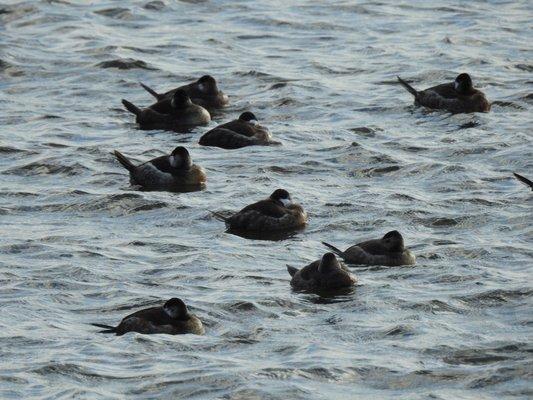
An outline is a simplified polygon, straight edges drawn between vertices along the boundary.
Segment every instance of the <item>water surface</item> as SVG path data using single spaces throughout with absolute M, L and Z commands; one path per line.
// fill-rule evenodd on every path
M 527 398 L 533 394 L 532 377 L 532 192 L 511 177 L 513 170 L 533 177 L 531 108 L 533 103 L 531 1 L 405 2 L 157 1 L 124 2 L 4 1 L 0 7 L 0 224 L 0 398 L 105 398 L 344 399 L 348 398 L 463 399 Z M 201 147 L 196 143 L 207 128 L 198 128 L 188 134 L 139 130 L 119 102 L 123 98 L 144 106 L 153 100 L 137 84 L 141 81 L 163 91 L 208 73 L 215 76 L 233 104 L 214 118 L 211 127 L 251 109 L 284 146 L 254 147 L 231 151 Z M 415 267 L 354 269 L 360 284 L 353 292 L 332 299 L 291 292 L 286 264 L 302 267 L 324 254 L 323 239 L 342 248 L 398 228 L 419 260 Z M 256 241 L 228 234 L 208 210 L 228 212 L 267 196 L 278 187 L 286 188 L 309 213 L 309 228 L 284 241 Z M 111 154 L 115 148 L 139 162 L 167 153 L 181 143 L 208 172 L 207 189 L 189 193 L 141 192 L 129 185 L 127 174 Z M 89 322 L 114 324 L 133 310 L 158 304 L 172 296 L 182 297 L 206 324 L 206 337 L 128 334 L 121 337 L 99 335 Z M 414 108 L 411 96 L 394 81 L 399 74 L 421 89 L 454 78 L 459 72 L 470 72 L 475 82 L 495 104 L 490 114 L 454 115 Z

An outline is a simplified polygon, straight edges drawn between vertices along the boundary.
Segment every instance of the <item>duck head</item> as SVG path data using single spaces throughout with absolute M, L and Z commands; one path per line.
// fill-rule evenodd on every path
M 257 118 L 252 112 L 246 111 L 239 116 L 239 120 L 242 121 L 248 122 L 252 124 L 256 125 L 258 122 Z
M 317 270 L 321 273 L 329 273 L 336 270 L 340 270 L 341 268 L 339 262 L 333 253 L 330 252 L 323 255 Z
M 288 207 L 292 204 L 292 200 L 290 196 L 289 192 L 283 189 L 277 189 L 270 195 L 270 199 L 284 207 Z
M 205 75 L 198 79 L 197 83 L 197 87 L 200 92 L 207 94 L 216 94 L 218 93 L 218 89 L 216 81 L 212 76 L 208 75 Z
M 186 319 L 188 316 L 188 310 L 186 305 L 181 299 L 177 298 L 172 298 L 164 304 L 163 309 L 168 316 L 173 319 Z
M 469 74 L 465 73 L 460 73 L 456 78 L 454 82 L 454 87 L 457 92 L 461 94 L 467 94 L 471 91 L 473 87 L 472 80 Z
M 178 169 L 190 169 L 192 166 L 192 160 L 188 151 L 185 147 L 180 146 L 175 148 L 172 152 L 169 157 L 169 162 L 172 167 Z
M 186 107 L 192 104 L 192 103 L 186 91 L 182 89 L 178 89 L 174 94 L 171 101 L 171 105 L 173 109 L 181 109 Z
M 402 235 L 398 231 L 394 230 L 387 233 L 383 236 L 382 241 L 385 247 L 391 252 L 403 252 L 404 248 L 404 241 Z

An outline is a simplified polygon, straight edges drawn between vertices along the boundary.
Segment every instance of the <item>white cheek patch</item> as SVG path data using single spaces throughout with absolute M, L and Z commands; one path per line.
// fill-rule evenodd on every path
M 258 125 L 259 123 L 257 120 L 253 119 L 248 122 L 253 125 Z
M 177 168 L 177 161 L 175 157 L 173 156 L 169 156 L 169 162 L 171 166 L 175 168 L 176 166 Z
M 198 88 L 201 92 L 205 92 L 206 90 L 206 89 L 205 85 L 200 83 L 198 86 Z
M 459 84 L 456 80 L 454 83 L 454 89 L 457 91 L 459 87 Z
M 171 100 L 171 107 L 174 108 L 175 108 L 175 101 L 173 97 Z
M 170 308 L 163 306 L 163 308 L 166 314 L 171 318 L 175 318 L 176 314 L 174 310 Z
M 282 206 L 287 207 L 291 205 L 292 203 L 290 199 L 280 199 L 280 202 L 284 205 Z

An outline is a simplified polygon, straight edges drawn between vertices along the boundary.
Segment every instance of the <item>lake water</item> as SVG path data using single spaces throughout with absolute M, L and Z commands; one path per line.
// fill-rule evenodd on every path
M 0 225 L 0 398 L 39 398 L 343 399 L 354 398 L 405 399 L 482 399 L 527 398 L 533 395 L 532 192 L 512 177 L 514 171 L 533 177 L 532 119 L 533 89 L 533 7 L 531 1 L 378 1 L 165 1 L 3 1 L 0 7 Z M 122 97 L 142 106 L 153 101 L 138 85 L 140 81 L 164 91 L 210 73 L 231 98 L 231 106 L 215 116 L 210 128 L 251 109 L 283 147 L 253 147 L 232 151 L 201 147 L 196 143 L 206 126 L 187 134 L 139 130 L 120 103 Z M 300 268 L 324 254 L 323 239 L 342 248 L 397 228 L 417 257 L 417 266 L 394 268 L 352 268 L 360 283 L 352 293 L 330 298 L 291 292 L 286 264 Z M 224 227 L 208 210 L 228 212 L 263 198 L 282 186 L 309 212 L 308 229 L 284 241 L 247 240 L 224 232 Z M 181 143 L 208 173 L 207 189 L 191 193 L 142 192 L 129 185 L 127 173 L 110 154 L 116 149 L 141 162 L 168 152 Z M 91 322 L 114 324 L 134 310 L 159 304 L 173 296 L 182 298 L 206 325 L 207 336 L 127 335 L 120 337 L 98 334 Z M 421 89 L 450 80 L 465 71 L 494 104 L 490 114 L 452 115 L 413 107 L 412 97 L 395 82 L 399 74 Z

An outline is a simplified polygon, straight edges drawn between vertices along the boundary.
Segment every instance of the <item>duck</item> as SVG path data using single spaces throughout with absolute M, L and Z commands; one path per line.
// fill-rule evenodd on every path
M 356 277 L 350 273 L 346 266 L 339 262 L 333 253 L 329 252 L 323 255 L 321 259 L 315 261 L 299 270 L 287 265 L 287 269 L 292 278 L 290 283 L 293 288 L 299 290 L 307 290 L 311 291 L 324 290 L 331 290 L 347 288 L 354 286 L 357 282 Z
M 182 187 L 200 186 L 204 185 L 207 179 L 206 174 L 203 168 L 193 163 L 188 151 L 185 147 L 179 146 L 173 150 L 171 154 L 158 157 L 136 166 L 125 156 L 117 150 L 114 151 L 114 155 L 123 167 L 129 171 L 131 183 L 138 185 L 149 190 L 167 190 Z
M 218 89 L 216 79 L 209 75 L 204 75 L 196 81 L 168 91 L 164 93 L 159 93 L 143 83 L 139 83 L 146 91 L 156 98 L 158 102 L 171 99 L 175 91 L 180 90 L 184 90 L 195 104 L 199 105 L 208 109 L 219 109 L 229 105 L 229 100 L 228 96 Z
M 161 306 L 143 309 L 124 317 L 120 323 L 115 327 L 108 325 L 96 323 L 90 325 L 105 329 L 98 333 L 113 334 L 120 336 L 130 332 L 135 332 L 143 334 L 169 334 L 173 335 L 180 334 L 191 334 L 202 335 L 206 333 L 200 319 L 189 312 L 185 303 L 180 298 L 171 298 Z
M 349 247 L 346 251 L 342 251 L 330 244 L 322 241 L 322 243 L 349 264 L 366 265 L 398 266 L 405 265 L 414 265 L 416 261 L 416 257 L 409 249 L 405 248 L 403 236 L 398 231 L 394 230 L 387 233 L 380 239 L 374 239 L 359 243 Z
M 140 124 L 141 129 L 165 129 L 179 127 L 192 127 L 200 125 L 206 125 L 211 121 L 211 117 L 208 111 L 199 105 L 193 104 L 187 93 L 183 90 L 176 90 L 173 94 L 171 100 L 167 102 L 165 107 L 150 107 L 141 109 L 123 98 L 122 103 L 128 111 L 136 116 L 136 123 Z
M 287 231 L 296 230 L 304 227 L 307 222 L 307 215 L 301 205 L 293 203 L 290 195 L 288 191 L 284 189 L 276 189 L 268 198 L 257 202 L 247 206 L 238 212 L 229 217 L 213 212 L 213 215 L 218 219 L 225 222 L 228 230 L 233 231 L 268 232 L 279 231 Z
M 236 149 L 248 146 L 257 145 L 264 145 L 281 144 L 271 140 L 272 136 L 268 129 L 259 124 L 256 116 L 252 112 L 248 111 L 241 114 L 238 119 L 219 125 L 206 133 L 199 139 L 199 144 L 205 146 L 210 146 L 219 147 L 225 149 Z
M 479 90 L 473 87 L 472 79 L 468 73 L 461 73 L 456 77 L 454 81 L 429 88 L 419 92 L 404 80 L 398 76 L 397 77 L 401 85 L 415 97 L 415 104 L 424 106 L 433 109 L 442 109 L 455 114 L 460 113 L 486 112 L 490 111 L 491 105 L 483 93 Z
M 513 173 L 513 174 L 517 180 L 518 178 L 518 180 L 526 185 L 533 191 L 533 182 L 523 176 L 516 173 Z

